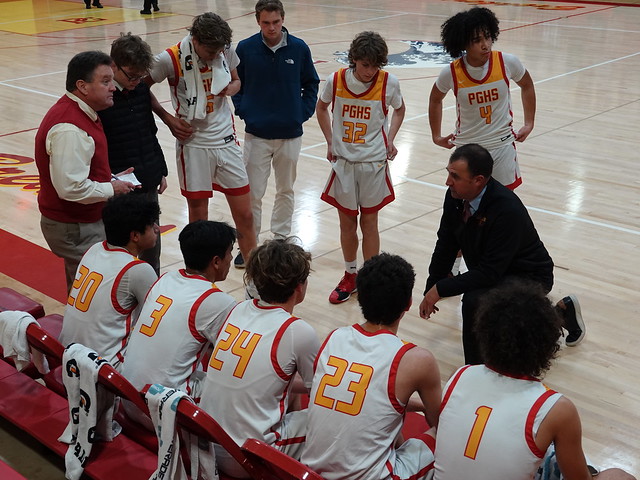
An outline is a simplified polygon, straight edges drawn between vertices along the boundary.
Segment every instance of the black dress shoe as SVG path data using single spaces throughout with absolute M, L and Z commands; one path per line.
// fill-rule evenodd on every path
M 157 2 L 153 3 L 152 2 L 153 10 L 154 11 L 156 12 L 160 10 Z
M 103 5 L 98 1 L 100 0 L 94 0 L 92 4 L 95 7 L 101 9 L 103 8 Z
M 85 6 L 86 4 L 86 9 L 91 9 L 91 0 L 84 0 Z
M 144 10 L 140 10 L 140 14 L 147 15 L 151 15 L 151 10 L 147 9 L 142 9 Z

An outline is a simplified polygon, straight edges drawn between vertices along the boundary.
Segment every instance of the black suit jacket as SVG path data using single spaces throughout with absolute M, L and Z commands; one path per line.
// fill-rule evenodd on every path
M 524 277 L 541 283 L 547 292 L 551 289 L 553 282 L 553 262 L 538 234 L 525 206 L 516 194 L 491 178 L 488 183 L 478 209 L 465 223 L 463 219 L 463 201 L 453 198 L 449 189 L 445 196 L 442 218 L 438 232 L 438 238 L 431 260 L 425 294 L 435 283 L 440 297 L 454 296 L 476 289 L 492 287 L 508 276 Z M 469 271 L 451 278 L 448 276 L 459 249 L 462 253 Z

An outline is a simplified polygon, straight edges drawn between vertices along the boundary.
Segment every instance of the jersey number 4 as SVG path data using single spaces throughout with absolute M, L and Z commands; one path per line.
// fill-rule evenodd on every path
M 362 408 L 370 381 L 374 370 L 371 366 L 357 363 L 350 363 L 346 360 L 335 356 L 330 356 L 327 362 L 328 366 L 335 367 L 334 374 L 326 374 L 322 377 L 314 399 L 314 403 L 320 406 L 350 415 L 354 416 L 359 414 Z M 343 383 L 346 372 L 350 372 L 359 376 L 358 380 L 350 381 L 346 389 L 353 394 L 351 403 L 339 401 L 325 394 L 326 387 L 338 387 Z
M 238 358 L 238 362 L 233 372 L 233 377 L 242 378 L 245 372 L 252 355 L 260 340 L 262 335 L 250 332 L 245 330 L 241 330 L 233 324 L 227 323 L 224 330 L 228 335 L 225 339 L 219 339 L 216 344 L 215 348 L 211 357 L 209 366 L 217 370 L 221 370 L 224 362 L 216 357 L 220 351 L 229 351 Z
M 485 123 L 487 124 L 491 124 L 492 116 L 492 109 L 491 105 L 486 105 L 488 106 L 483 106 L 479 107 L 479 110 L 481 118 L 485 119 Z

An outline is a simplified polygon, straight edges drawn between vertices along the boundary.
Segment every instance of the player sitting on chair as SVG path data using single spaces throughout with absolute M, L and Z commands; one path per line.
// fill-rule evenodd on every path
M 275 447 L 294 458 L 298 458 L 305 438 L 306 410 L 286 412 L 291 393 L 308 393 L 313 375 L 313 363 L 319 347 L 319 341 L 313 328 L 306 322 L 292 315 L 293 310 L 305 297 L 310 269 L 311 255 L 289 239 L 276 239 L 264 243 L 256 249 L 247 262 L 245 277 L 254 283 L 261 300 L 248 300 L 238 304 L 228 316 L 218 335 L 209 364 L 200 404 L 227 432 L 236 443 L 241 444 L 249 438 L 256 438 Z M 247 473 L 220 446 L 215 446 L 217 464 L 222 471 L 236 477 L 247 477 Z
M 132 334 L 122 373 L 137 389 L 142 389 L 147 383 L 159 383 L 167 387 L 180 389 L 198 400 L 200 392 L 200 380 L 205 374 L 196 368 L 210 343 L 214 341 L 226 317 L 236 302 L 231 296 L 223 292 L 213 283 L 226 279 L 232 260 L 232 250 L 235 239 L 235 230 L 225 223 L 201 220 L 188 224 L 181 232 L 178 239 L 186 268 L 164 273 L 151 289 L 141 311 L 139 321 Z M 152 429 L 150 420 L 135 408 L 125 402 L 125 411 L 135 420 Z
M 401 319 L 411 306 L 415 274 L 411 265 L 399 256 L 382 253 L 365 262 L 357 277 L 358 299 L 365 321 L 360 324 L 338 328 L 327 337 L 317 357 L 309 407 L 307 437 L 301 461 L 328 480 L 344 480 L 357 478 L 373 480 L 430 478 L 433 467 L 435 440 L 428 432 L 403 442 L 401 432 L 405 410 L 425 410 L 427 422 L 432 426 L 437 426 L 441 394 L 441 381 L 437 362 L 429 351 L 404 342 L 396 336 Z M 414 392 L 418 393 L 422 402 L 409 400 Z
M 79 343 L 96 351 L 120 371 L 124 357 L 125 349 L 132 326 L 138 317 L 139 310 L 151 286 L 157 279 L 156 273 L 149 264 L 138 259 L 140 253 L 155 246 L 159 231 L 157 223 L 160 211 L 158 203 L 141 196 L 129 194 L 110 198 L 102 211 L 102 216 L 107 239 L 92 246 L 82 258 L 76 273 L 65 310 L 60 340 L 64 344 Z
M 561 477 L 567 480 L 590 480 L 592 476 L 581 447 L 581 426 L 577 409 L 569 399 L 547 387 L 540 381 L 558 351 L 562 321 L 539 283 L 515 278 L 485 293 L 477 312 L 474 330 L 484 364 L 463 366 L 453 375 L 445 388 L 438 431 L 434 480 L 491 479 L 528 480 L 533 478 L 557 480 Z M 598 480 L 634 480 L 620 469 L 607 469 L 596 476 Z

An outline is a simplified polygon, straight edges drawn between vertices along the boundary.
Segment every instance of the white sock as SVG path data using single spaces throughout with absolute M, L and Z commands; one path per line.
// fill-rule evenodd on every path
M 348 273 L 356 273 L 357 271 L 357 260 L 356 260 L 349 262 L 345 262 L 345 271 Z

